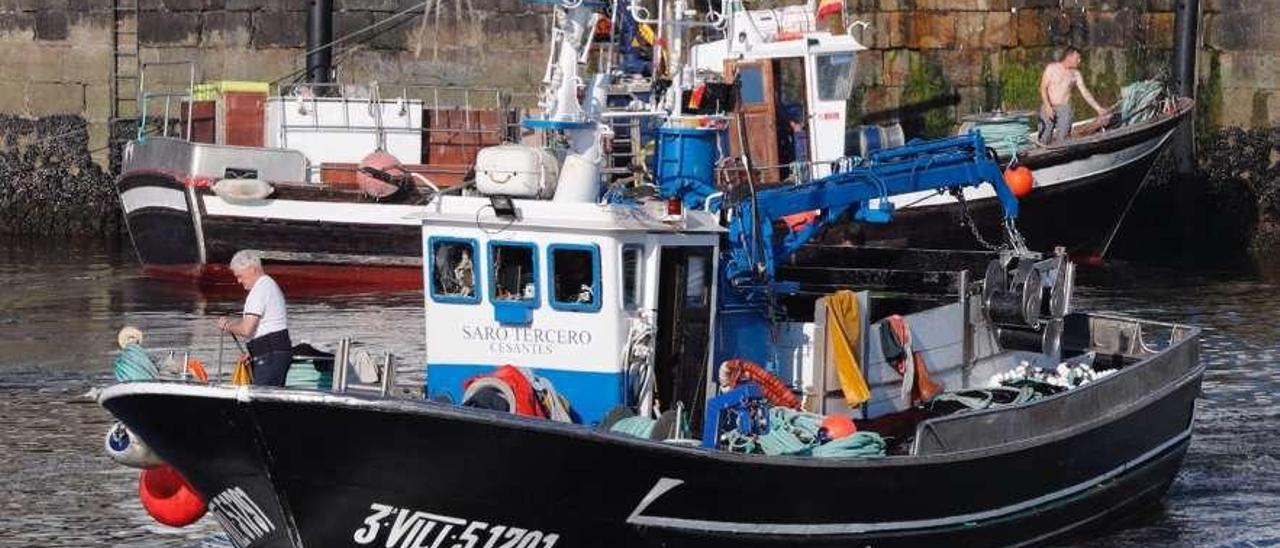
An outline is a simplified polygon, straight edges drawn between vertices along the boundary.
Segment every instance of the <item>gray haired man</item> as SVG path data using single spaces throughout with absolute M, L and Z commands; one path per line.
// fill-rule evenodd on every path
M 284 295 L 275 281 L 264 272 L 259 255 L 255 251 L 241 250 L 233 256 L 229 265 L 238 282 L 248 291 L 241 319 L 221 318 L 218 322 L 219 329 L 232 333 L 248 340 L 247 345 L 251 357 L 253 381 L 254 385 L 283 386 L 292 360 L 292 346 L 287 327 L 287 313 Z

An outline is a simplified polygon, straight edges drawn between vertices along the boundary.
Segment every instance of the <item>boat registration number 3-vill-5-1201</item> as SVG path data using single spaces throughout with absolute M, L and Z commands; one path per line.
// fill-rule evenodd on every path
M 355 531 L 352 538 L 358 545 L 376 544 L 380 546 L 403 548 L 553 548 L 559 539 L 557 534 L 499 524 L 493 524 L 392 506 L 373 502 L 370 506 L 371 513 Z

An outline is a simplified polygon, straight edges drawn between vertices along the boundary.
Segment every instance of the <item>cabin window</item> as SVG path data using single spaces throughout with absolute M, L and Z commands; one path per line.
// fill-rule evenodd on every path
M 738 65 L 738 71 L 741 103 L 746 104 L 757 104 L 764 103 L 767 98 L 762 67 L 753 65 Z
M 592 245 L 568 245 L 556 244 L 548 247 L 552 309 L 585 312 L 599 311 L 601 307 L 601 278 L 598 246 Z
M 819 99 L 825 101 L 846 101 L 853 90 L 855 61 L 853 53 L 838 53 L 836 54 L 820 55 L 816 57 L 816 67 Z
M 507 242 L 491 242 L 490 247 L 491 271 L 491 298 L 496 302 L 525 304 L 535 308 L 539 299 L 537 280 L 536 247 L 529 243 Z
M 624 308 L 631 310 L 638 309 L 641 304 L 641 293 L 643 269 L 642 259 L 643 255 L 643 246 L 637 245 L 627 245 L 623 247 L 622 260 L 622 276 L 623 300 Z
M 480 299 L 478 274 L 475 267 L 477 245 L 475 241 L 466 239 L 431 237 L 428 243 L 430 251 L 429 263 L 430 283 L 429 287 L 432 298 L 438 302 L 470 304 L 478 303 Z

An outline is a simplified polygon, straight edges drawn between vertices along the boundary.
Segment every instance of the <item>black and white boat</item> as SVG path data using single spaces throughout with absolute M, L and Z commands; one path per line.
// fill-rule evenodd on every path
M 485 199 L 449 197 L 423 221 L 427 255 L 447 263 L 427 268 L 427 391 L 434 402 L 294 390 L 147 382 L 118 384 L 103 391 L 100 402 L 197 488 L 236 546 L 684 546 L 1021 545 L 1089 531 L 1161 498 L 1173 480 L 1189 443 L 1203 368 L 1198 359 L 1198 329 L 1098 314 L 1070 313 L 1039 318 L 1035 329 L 971 287 L 970 269 L 913 271 L 885 258 L 886 269 L 860 259 L 858 268 L 782 268 L 782 277 L 798 284 L 773 342 L 740 309 L 726 310 L 714 269 L 721 235 L 714 216 L 688 211 L 679 227 L 632 209 L 516 200 L 520 221 L 493 216 Z M 653 382 L 648 397 L 708 424 L 724 421 L 715 408 L 727 387 L 715 382 L 721 357 L 770 352 L 791 357 L 776 364 L 781 381 L 804 392 L 806 410 L 854 416 L 862 432 L 897 438 L 897 447 L 881 458 L 825 458 L 730 453 L 713 437 L 689 442 L 683 434 L 642 439 L 603 429 L 612 407 L 643 401 L 628 360 L 648 332 Z M 883 355 L 882 334 L 891 312 L 902 313 L 933 379 L 959 394 L 983 388 L 989 379 L 1031 364 L 1086 363 L 1106 376 L 1037 400 L 947 414 L 927 405 L 900 402 L 902 380 Z M 507 362 L 529 368 L 528 377 L 552 382 L 577 424 L 443 402 L 476 401 L 470 385 Z M 857 357 L 871 390 L 867 403 L 849 409 L 824 352 L 838 328 L 822 310 L 826 290 L 860 287 Z M 1071 266 L 1060 257 L 1013 265 L 1041 287 L 1040 274 L 1059 276 L 1049 300 L 1067 306 Z M 596 262 L 587 272 L 565 269 L 571 258 Z M 592 288 L 589 298 L 567 297 L 566 286 Z M 985 283 L 1000 285 L 1003 269 L 991 267 Z M 512 298 L 504 292 L 512 281 L 525 289 Z M 1015 281 L 1009 294 L 1030 295 Z M 915 262 L 941 263 L 936 255 Z
M 1018 162 L 1032 170 L 1035 188 L 1021 199 L 1019 227 L 1031 248 L 1045 250 L 1057 245 L 1065 246 L 1074 257 L 1095 259 L 1104 257 L 1138 194 L 1145 188 L 1152 167 L 1172 137 L 1190 115 L 1194 105 L 1192 101 L 1184 98 L 1175 102 L 1170 110 L 1149 121 L 1076 138 L 1056 146 L 1035 146 L 1019 154 Z M 968 230 L 955 230 L 972 222 L 983 239 L 993 239 L 1000 233 L 1000 206 L 988 188 L 964 190 L 964 205 L 952 194 L 920 193 L 895 197 L 894 201 L 901 209 L 896 223 L 867 229 L 864 241 L 869 244 L 942 249 L 982 249 L 982 242 Z M 1093 121 L 1084 121 L 1077 126 L 1089 126 Z
M 1016 226 L 1020 206 L 980 133 L 916 143 L 871 154 L 865 163 L 814 165 L 806 182 L 751 189 L 741 196 L 711 195 L 724 114 L 681 115 L 684 96 L 656 102 L 667 111 L 658 132 L 658 195 L 615 186 L 598 202 L 606 81 L 576 74 L 595 6 L 585 2 L 561 6 L 545 117 L 526 124 L 562 133 L 565 151 L 507 144 L 481 152 L 494 161 L 477 171 L 476 195 L 435 194 L 413 214 L 424 292 L 426 383 L 422 400 L 346 393 L 347 359 L 339 350 L 330 391 L 132 381 L 104 389 L 99 402 L 194 487 L 237 547 L 370 546 L 398 547 L 1024 545 L 1086 532 L 1161 498 L 1173 481 L 1188 446 L 1203 371 L 1195 328 L 1071 310 L 1075 268 L 1062 248 L 1049 255 L 1029 251 Z M 890 200 L 901 195 L 987 186 L 1000 206 L 1005 250 L 998 253 L 806 247 L 828 226 L 852 220 L 873 225 L 894 221 Z M 804 61 L 850 70 L 851 39 L 812 29 L 802 36 L 815 52 Z M 577 82 L 589 82 L 584 105 L 578 103 Z M 721 44 L 731 53 L 752 44 Z M 665 23 L 679 30 L 684 13 Z

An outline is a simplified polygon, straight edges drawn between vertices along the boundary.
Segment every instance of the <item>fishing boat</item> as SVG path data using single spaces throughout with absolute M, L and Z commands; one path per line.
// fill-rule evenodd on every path
M 1103 131 L 1084 132 L 1101 124 L 1097 118 L 1077 122 L 1074 137 L 1063 143 L 1048 146 L 1032 143 L 1016 155 L 1016 162 L 1030 169 L 1034 178 L 1034 188 L 1020 200 L 1023 208 L 1020 227 L 1030 246 L 1044 250 L 1056 245 L 1066 246 L 1073 256 L 1093 260 L 1105 257 L 1139 193 L 1148 185 L 1148 174 L 1175 132 L 1183 125 L 1195 105 L 1189 98 L 1167 99 L 1165 106 L 1149 119 Z M 984 189 L 968 189 L 961 195 L 919 193 L 894 198 L 903 209 L 898 224 L 866 230 L 863 241 L 870 244 L 943 249 L 982 249 L 985 238 L 999 232 L 999 207 L 992 194 Z M 1007 165 L 1014 161 L 1014 154 L 1006 152 L 1000 156 Z M 1000 120 L 1000 115 L 978 117 L 978 121 Z M 967 225 L 974 227 L 968 234 L 953 228 Z M 1014 124 L 1023 123 L 1024 117 L 1014 119 Z M 963 124 L 962 131 L 975 125 Z
M 446 197 L 421 219 L 428 288 L 425 295 L 428 401 L 266 388 L 146 382 L 118 384 L 103 391 L 100 402 L 194 485 L 236 546 L 385 545 L 668 546 L 1013 545 L 1087 531 L 1161 498 L 1176 474 L 1188 444 L 1201 375 L 1195 328 L 1069 310 L 1072 267 L 1065 257 L 931 257 L 932 270 L 904 270 L 901 262 L 861 260 L 859 269 L 778 269 L 787 317 L 775 318 L 750 302 L 766 288 L 744 284 L 717 216 L 695 210 L 672 214 L 669 202 L 629 206 L 513 200 L 516 217 L 504 216 L 487 197 Z M 889 438 L 897 448 L 872 458 L 820 458 L 807 454 L 744 454 L 730 450 L 726 438 L 746 435 L 740 421 L 765 403 L 744 383 L 731 390 L 721 379 L 731 358 L 772 356 L 778 382 L 802 394 L 810 414 L 854 416 L 861 435 Z M 948 392 L 987 400 L 987 380 L 1036 364 L 1047 369 L 1083 362 L 1106 377 L 1034 399 L 947 414 L 934 403 L 902 401 L 904 381 L 884 351 L 892 314 L 901 314 L 911 333 L 910 352 Z M 871 389 L 864 403 L 850 407 L 827 357 L 841 329 L 862 333 L 851 346 Z M 618 409 L 664 409 L 692 429 L 640 438 L 605 429 Z M 502 384 L 494 372 L 508 363 L 526 368 L 528 378 L 554 392 L 531 397 L 563 402 L 566 419 L 554 420 L 522 408 L 520 383 Z M 841 324 L 825 312 L 831 288 L 856 288 L 857 321 Z M 479 386 L 512 392 L 504 407 L 487 405 Z M 992 260 L 976 285 L 967 262 Z M 763 204 L 779 197 L 761 192 Z
M 331 81 L 331 3 L 312 3 L 308 51 L 306 81 L 273 86 L 240 82 L 197 82 L 197 68 L 191 63 L 143 63 L 140 84 L 142 118 L 138 135 L 126 146 L 116 187 L 134 248 L 147 275 L 212 284 L 233 282 L 224 263 L 239 249 L 257 249 L 288 290 L 421 288 L 415 214 L 440 191 L 460 192 L 474 184 L 480 149 L 525 138 L 516 125 L 516 112 L 501 91 L 414 84 L 340 85 Z M 753 183 L 765 186 L 824 176 L 838 163 L 863 161 L 872 151 L 905 144 L 901 132 L 865 125 L 851 135 L 846 101 L 857 79 L 857 57 L 865 48 L 849 34 L 822 33 L 804 5 L 767 10 L 742 10 L 676 33 L 644 9 L 602 10 L 606 22 L 590 32 L 583 53 L 607 60 L 604 114 L 609 126 L 600 188 L 653 183 L 663 160 L 642 152 L 657 140 L 651 104 L 664 96 L 688 114 L 729 111 L 728 129 L 717 137 L 716 182 L 688 196 L 692 202 L 742 185 L 748 170 Z M 1062 244 L 1075 256 L 1103 256 L 1162 148 L 1191 108 L 1184 98 L 1152 119 L 1077 138 L 1065 145 L 1024 149 L 1016 160 L 1034 171 L 1034 190 L 1024 198 L 1023 232 L 1032 249 L 1045 251 Z M 867 228 L 853 238 L 827 240 L 911 248 L 982 249 L 1001 232 L 999 207 L 989 190 L 970 188 L 958 197 L 934 191 L 892 197 L 901 214 L 894 224 Z M 153 88 L 149 83 L 174 79 L 173 71 L 183 71 L 183 89 Z M 550 85 L 556 59 L 550 57 L 543 81 Z M 690 32 L 703 35 L 702 44 L 688 41 Z
M 474 194 L 438 194 L 415 214 L 422 267 L 427 382 L 422 400 L 343 392 L 344 357 L 337 353 L 332 391 L 147 381 L 121 383 L 103 390 L 99 401 L 200 495 L 236 547 L 365 546 L 704 546 L 1023 545 L 1084 533 L 1160 499 L 1173 481 L 1189 443 L 1204 365 L 1198 360 L 1198 328 L 1073 310 L 1074 268 L 1064 248 L 1045 254 L 1028 250 L 1017 226 L 1020 205 L 979 132 L 869 153 L 865 162 L 803 166 L 814 176 L 795 185 L 756 185 L 753 169 L 737 192 L 715 193 L 716 148 L 730 114 L 684 114 L 685 97 L 658 100 L 658 186 L 654 189 L 609 188 L 598 201 L 608 82 L 576 72 L 596 6 L 578 2 L 557 7 L 555 70 L 541 116 L 524 124 L 560 136 L 561 149 L 511 145 L 496 147 L 507 177 L 479 176 Z M 893 198 L 914 192 L 956 190 L 990 186 L 1000 206 L 1003 247 L 998 253 L 846 248 L 837 256 L 811 246 L 826 227 L 839 223 L 894 223 Z M 815 253 L 842 261 L 839 267 L 806 264 Z M 724 2 L 718 20 L 734 20 L 735 3 Z M 589 82 L 580 102 L 576 83 Z
M 517 139 L 510 97 L 500 90 L 390 81 L 359 84 L 333 81 L 332 45 L 332 2 L 312 2 L 306 74 L 277 82 L 201 81 L 195 62 L 145 62 L 140 64 L 138 132 L 124 147 L 116 188 L 132 243 L 145 272 L 152 277 L 198 282 L 203 285 L 235 284 L 225 264 L 237 250 L 258 250 L 284 286 L 291 290 L 354 289 L 358 290 L 417 289 L 421 284 L 416 221 L 405 218 L 436 193 L 464 186 L 480 149 Z

